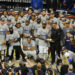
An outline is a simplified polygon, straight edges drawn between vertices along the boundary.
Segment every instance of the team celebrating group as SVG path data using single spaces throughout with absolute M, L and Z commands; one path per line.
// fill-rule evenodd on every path
M 58 13 L 58 17 L 56 17 L 54 11 L 50 10 L 52 11 L 49 13 L 44 9 L 38 14 L 37 15 L 34 11 L 34 9 L 30 8 L 27 11 L 27 13 L 23 11 L 21 11 L 17 13 L 16 14 L 14 10 L 8 11 L 3 11 L 3 13 L 0 18 L 0 45 L 1 55 L 1 59 L 2 61 L 5 60 L 5 57 L 10 57 L 9 58 L 10 61 L 11 59 L 12 61 L 14 52 L 15 50 L 16 60 L 19 60 L 20 58 L 20 54 L 22 57 L 23 61 L 26 61 L 25 57 L 28 55 L 32 55 L 34 58 L 35 60 L 37 57 L 44 58 L 42 59 L 47 60 L 49 58 L 49 54 L 51 53 L 52 61 L 53 64 L 55 61 L 55 55 L 57 55 L 59 59 L 60 57 L 61 59 L 61 55 L 62 49 L 64 46 L 66 50 L 70 51 L 75 52 L 74 49 L 75 49 L 74 45 L 75 33 L 74 35 L 75 30 L 74 32 L 75 24 L 74 19 L 66 18 L 62 12 Z M 6 53 L 6 56 L 5 55 Z

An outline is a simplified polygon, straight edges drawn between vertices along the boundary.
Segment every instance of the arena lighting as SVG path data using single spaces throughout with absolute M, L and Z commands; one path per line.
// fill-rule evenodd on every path
M 26 9 L 27 12 L 28 8 L 28 6 Z

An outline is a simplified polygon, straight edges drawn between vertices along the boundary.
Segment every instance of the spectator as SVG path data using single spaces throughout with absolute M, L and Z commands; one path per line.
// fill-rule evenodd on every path
M 68 71 L 68 67 L 69 63 L 67 58 L 65 57 L 63 57 L 62 62 L 61 71 L 61 75 L 65 75 Z
M 39 57 L 36 62 L 36 65 L 32 64 L 27 58 L 27 60 L 32 69 L 33 75 L 34 75 L 38 74 L 39 75 L 39 74 L 44 75 L 45 75 L 46 69 L 45 63 L 43 63 L 43 59 L 42 61 Z
M 71 10 L 73 12 L 75 12 L 75 4 L 74 4 Z
M 71 65 L 69 65 L 68 72 L 68 73 L 64 75 L 75 75 L 75 73 L 73 73 L 73 66 Z

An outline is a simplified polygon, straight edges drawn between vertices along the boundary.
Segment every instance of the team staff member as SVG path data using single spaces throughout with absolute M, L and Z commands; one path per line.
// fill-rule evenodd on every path
M 52 61 L 52 65 L 55 61 L 55 50 L 60 58 L 61 45 L 61 42 L 60 44 L 61 40 L 62 31 L 57 24 L 57 22 L 54 22 L 51 30 L 51 39 L 54 40 L 50 43 L 51 47 L 51 51 Z

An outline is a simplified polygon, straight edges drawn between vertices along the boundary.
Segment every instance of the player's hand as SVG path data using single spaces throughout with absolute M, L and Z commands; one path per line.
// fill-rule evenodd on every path
M 5 41 L 1 44 L 5 45 L 6 43 L 6 41 Z
M 25 57 L 26 61 L 28 58 L 26 55 Z
M 14 42 L 16 42 L 16 40 L 12 40 L 8 42 L 10 44 Z
M 52 43 L 54 43 L 54 40 L 51 40 Z
M 24 35 L 25 39 L 27 36 L 25 33 Z
M 51 39 L 47 39 L 47 41 L 51 42 L 55 42 Z
M 12 40 L 12 42 L 16 42 L 16 40 Z
M 56 29 L 59 29 L 59 26 L 57 24 Z
M 47 39 L 43 39 L 46 41 L 44 42 L 48 42 Z
M 9 35 L 10 33 L 11 32 L 6 32 L 6 35 Z

